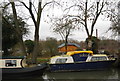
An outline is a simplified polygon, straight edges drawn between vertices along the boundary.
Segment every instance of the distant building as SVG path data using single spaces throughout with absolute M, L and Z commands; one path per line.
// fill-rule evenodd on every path
M 67 51 L 74 51 L 80 48 L 80 45 L 79 45 L 75 43 L 68 43 L 67 46 Z M 59 52 L 62 53 L 66 52 L 65 45 L 65 43 L 64 43 L 58 46 L 58 48 Z

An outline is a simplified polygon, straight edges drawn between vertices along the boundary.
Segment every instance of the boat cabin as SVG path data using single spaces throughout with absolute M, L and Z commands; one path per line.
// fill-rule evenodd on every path
M 109 60 L 106 54 L 95 54 L 94 56 L 92 51 L 84 51 L 86 52 L 80 51 L 73 51 L 75 52 L 71 52 L 67 53 L 67 55 L 56 56 L 52 57 L 51 58 L 49 62 L 49 64 L 57 64 L 70 63 L 84 62 L 88 62 L 101 61 L 105 61 Z
M 104 61 L 109 60 L 108 56 L 105 54 L 96 54 L 92 56 L 89 56 L 86 61 L 87 62 L 88 62 L 91 61 L 89 62 L 94 61 Z
M 55 64 L 58 63 L 56 64 L 63 63 L 73 63 L 74 62 L 72 57 L 67 55 L 63 55 L 59 56 L 55 56 L 51 58 L 49 64 Z
M 87 61 L 85 60 L 89 57 L 87 56 L 92 56 L 93 54 L 93 52 L 91 51 L 75 51 L 71 52 L 67 52 L 66 56 L 67 55 L 72 56 L 74 60 L 74 62 L 85 61 Z
M 0 57 L 0 68 L 21 68 L 25 66 L 26 65 L 25 58 L 24 56 L 11 56 L 7 57 Z

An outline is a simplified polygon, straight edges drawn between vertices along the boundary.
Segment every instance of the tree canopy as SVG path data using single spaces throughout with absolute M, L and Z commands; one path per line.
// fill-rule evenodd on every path
M 118 6 L 117 10 L 118 8 L 118 13 L 114 19 L 113 21 L 112 19 L 112 24 L 110 28 L 108 29 L 111 30 L 112 30 L 114 34 L 114 36 L 119 36 L 120 34 L 120 2 L 119 1 Z
M 46 42 L 45 43 L 46 49 L 50 55 L 51 56 L 57 55 L 58 53 L 58 47 L 57 40 L 54 38 L 48 37 L 50 38 L 46 38 Z
M 10 54 L 8 50 L 10 50 L 13 46 L 19 42 L 16 32 L 16 28 L 14 24 L 13 15 L 2 15 L 3 20 L 2 23 L 2 50 L 4 51 L 4 55 L 9 55 Z M 21 17 L 18 17 L 18 22 L 20 23 L 18 23 L 20 30 L 20 31 L 22 35 L 22 36 L 28 34 L 28 30 L 26 26 L 26 21 L 25 23 Z
M 33 52 L 34 45 L 34 41 L 30 40 L 25 40 L 25 42 L 24 42 L 27 49 L 27 53 L 30 54 Z

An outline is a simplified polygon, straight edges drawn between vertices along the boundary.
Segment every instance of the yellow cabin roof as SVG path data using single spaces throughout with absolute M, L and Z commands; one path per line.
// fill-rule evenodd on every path
M 52 58 L 63 57 L 68 57 L 68 55 L 60 55 L 51 57 Z
M 82 53 L 89 53 L 93 55 L 93 52 L 91 51 L 74 51 L 70 52 L 66 52 L 68 53 L 65 55 L 70 55 L 70 56 L 75 54 Z

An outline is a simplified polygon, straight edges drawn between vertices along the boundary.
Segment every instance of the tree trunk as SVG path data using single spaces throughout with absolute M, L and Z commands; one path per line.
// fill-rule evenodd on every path
M 39 28 L 41 16 L 42 10 L 41 6 L 41 2 L 38 0 L 38 7 L 37 20 L 35 20 L 34 13 L 32 11 L 32 5 L 33 5 L 31 1 L 32 0 L 29 0 L 29 7 L 27 7 L 27 6 L 24 2 L 20 2 L 28 9 L 32 19 L 35 27 L 35 32 L 34 39 L 35 43 L 32 55 L 32 62 L 33 64 L 37 64 L 37 56 L 39 53 L 38 49 L 39 51 Z
M 100 2 L 95 3 L 97 4 L 96 13 L 96 15 L 93 21 L 92 22 L 91 29 L 91 33 L 89 33 L 87 25 L 88 11 L 87 12 L 88 8 L 87 9 L 88 5 L 88 0 L 86 0 L 85 5 L 85 20 L 84 18 L 85 25 L 85 29 L 88 36 L 89 40 L 87 44 L 87 49 L 93 50 L 92 49 L 92 37 L 94 29 L 94 27 L 97 21 L 99 16 L 100 16 L 100 12 L 101 13 L 104 6 L 104 2 L 103 1 L 100 9 L 99 11 L 99 4 Z
M 85 25 L 85 28 L 88 38 L 90 34 L 89 35 L 89 31 L 87 25 L 87 20 L 88 16 L 87 18 L 88 13 L 87 12 L 88 4 L 88 0 L 86 0 L 85 5 L 85 17 L 84 21 Z
M 32 56 L 32 62 L 33 64 L 37 64 L 37 57 L 39 54 L 39 28 L 41 16 L 42 10 L 41 6 L 41 2 L 39 2 L 38 7 L 37 20 L 35 28 L 35 34 L 34 39 L 35 37 L 35 44 Z M 34 22 L 34 24 L 35 24 L 35 23 Z
M 38 49 L 39 51 L 38 47 L 39 49 L 39 42 L 35 41 L 35 44 L 34 49 L 32 55 L 32 62 L 33 64 L 37 64 L 37 55 L 39 54 Z
M 67 53 L 68 49 L 67 51 L 68 42 L 67 37 L 66 35 L 65 42 L 65 53 Z
M 23 53 L 23 55 L 27 55 L 24 43 L 22 37 L 22 33 L 21 35 L 20 29 L 18 25 L 17 15 L 16 11 L 15 4 L 14 2 L 10 2 L 12 6 L 12 8 L 14 19 L 15 24 L 16 28 L 16 33 L 21 46 L 21 49 Z
M 39 53 L 38 49 L 39 51 L 39 27 L 35 27 L 35 42 L 34 49 L 32 55 L 32 62 L 33 64 L 37 64 L 37 56 Z
M 91 36 L 88 36 L 87 40 L 86 38 L 87 46 L 87 50 L 91 50 L 92 48 L 92 40 Z

